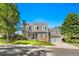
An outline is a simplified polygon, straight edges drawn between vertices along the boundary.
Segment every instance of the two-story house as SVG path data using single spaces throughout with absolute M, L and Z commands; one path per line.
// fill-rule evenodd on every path
M 29 23 L 23 22 L 23 24 L 22 35 L 23 33 L 25 37 L 29 40 L 36 40 L 48 42 L 62 42 L 62 39 L 63 37 L 60 32 L 59 28 L 55 28 L 51 29 L 53 28 L 48 28 L 48 24 L 44 23 Z
M 30 40 L 30 39 L 33 40 L 45 41 L 48 42 L 49 40 L 48 41 L 49 36 L 48 25 L 45 23 L 25 23 L 24 21 L 23 25 L 23 29 L 22 32 L 25 36 L 26 38 Z

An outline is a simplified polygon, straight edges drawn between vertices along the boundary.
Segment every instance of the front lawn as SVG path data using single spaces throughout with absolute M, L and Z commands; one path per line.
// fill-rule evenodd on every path
M 79 44 L 73 43 L 69 43 L 75 46 L 79 47 Z
M 6 44 L 7 43 L 5 39 L 1 39 L 0 37 L 0 44 Z
M 15 42 L 12 44 L 16 44 L 27 45 L 39 45 L 42 46 L 40 45 L 45 46 L 54 46 L 54 44 L 47 42 L 40 41 L 34 40 L 20 40 Z
M 47 42 L 35 40 L 17 40 L 13 42 L 6 42 L 6 39 L 0 39 L 0 44 L 14 44 L 27 45 L 38 45 L 42 46 L 40 45 L 45 46 L 54 46 L 54 44 Z
M 75 46 L 78 46 L 79 48 L 79 39 L 65 39 L 65 42 L 71 44 Z

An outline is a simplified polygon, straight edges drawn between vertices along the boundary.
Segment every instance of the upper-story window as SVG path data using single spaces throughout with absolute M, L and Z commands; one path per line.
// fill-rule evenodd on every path
M 29 26 L 27 24 L 26 26 L 26 30 L 29 30 Z
M 34 30 L 37 30 L 38 28 L 38 26 L 36 24 L 34 27 Z
M 44 24 L 42 27 L 42 30 L 46 30 L 46 26 Z

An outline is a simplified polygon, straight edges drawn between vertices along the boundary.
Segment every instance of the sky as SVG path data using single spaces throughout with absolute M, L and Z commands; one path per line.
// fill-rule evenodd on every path
M 47 23 L 49 28 L 52 28 L 60 26 L 64 23 L 64 19 L 66 18 L 68 14 L 74 12 L 78 14 L 79 14 L 79 3 L 73 4 L 75 3 L 18 3 L 17 6 L 20 13 L 20 19 L 21 23 L 23 19 L 24 20 L 27 22 L 32 22 L 30 23 L 38 22 Z

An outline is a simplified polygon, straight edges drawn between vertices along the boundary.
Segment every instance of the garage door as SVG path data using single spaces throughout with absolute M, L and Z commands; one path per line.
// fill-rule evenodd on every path
M 54 43 L 58 42 L 62 42 L 62 38 L 60 37 L 56 37 L 58 38 L 55 37 L 53 38 L 51 38 L 50 42 L 54 42 Z

